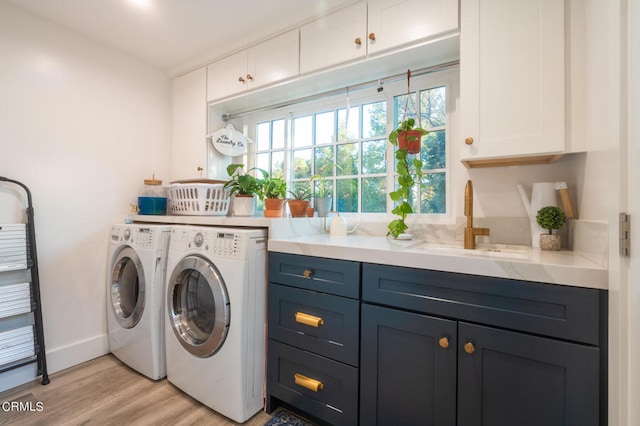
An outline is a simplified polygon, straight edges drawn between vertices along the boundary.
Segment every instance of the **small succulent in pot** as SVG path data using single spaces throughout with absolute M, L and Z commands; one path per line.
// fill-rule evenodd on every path
M 553 234 L 553 230 L 560 229 L 565 223 L 567 219 L 563 210 L 554 206 L 546 206 L 537 211 L 536 222 L 543 228 L 548 230 L 548 234 L 540 234 L 540 248 L 543 250 L 552 250 L 556 251 L 560 249 L 560 239 L 558 235 Z

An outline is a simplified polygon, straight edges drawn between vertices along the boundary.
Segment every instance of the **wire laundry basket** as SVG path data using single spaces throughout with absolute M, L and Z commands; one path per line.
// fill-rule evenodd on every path
M 165 187 L 168 198 L 168 213 L 174 215 L 188 215 L 211 216 L 226 216 L 229 208 L 230 200 L 230 195 L 229 190 L 225 189 L 223 183 L 217 183 L 213 184 L 209 183 L 176 183 Z

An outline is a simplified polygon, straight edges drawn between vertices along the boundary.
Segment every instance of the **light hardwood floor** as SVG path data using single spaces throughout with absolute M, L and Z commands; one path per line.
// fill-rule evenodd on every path
M 182 392 L 166 380 L 153 381 L 131 369 L 110 354 L 50 375 L 51 383 L 44 386 L 37 381 L 0 393 L 0 425 L 178 425 L 210 425 L 217 426 L 238 424 L 218 414 Z M 262 426 L 272 417 L 264 412 L 260 412 L 243 424 L 249 426 Z M 9 409 L 11 401 L 32 402 L 23 406 L 32 406 L 32 411 L 17 411 Z M 42 410 L 38 411 L 40 405 Z

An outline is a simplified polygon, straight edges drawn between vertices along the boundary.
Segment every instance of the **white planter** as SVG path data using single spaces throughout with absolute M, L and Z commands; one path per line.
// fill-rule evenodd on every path
M 233 205 L 232 206 L 232 216 L 253 216 L 255 212 L 255 204 L 256 196 L 242 196 L 234 195 L 232 198 Z

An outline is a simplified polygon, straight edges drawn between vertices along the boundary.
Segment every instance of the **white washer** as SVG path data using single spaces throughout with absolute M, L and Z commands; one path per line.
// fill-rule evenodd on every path
M 107 273 L 107 321 L 110 351 L 123 362 L 132 368 L 154 380 L 160 379 L 166 376 L 166 369 L 164 335 L 164 300 L 166 275 L 166 262 L 171 227 L 167 226 L 151 225 L 113 225 L 110 239 L 109 258 Z
M 266 230 L 184 226 L 172 228 L 167 264 L 167 309 L 165 330 L 166 336 L 167 379 L 186 393 L 217 412 L 241 424 L 263 408 L 265 365 L 266 279 Z

